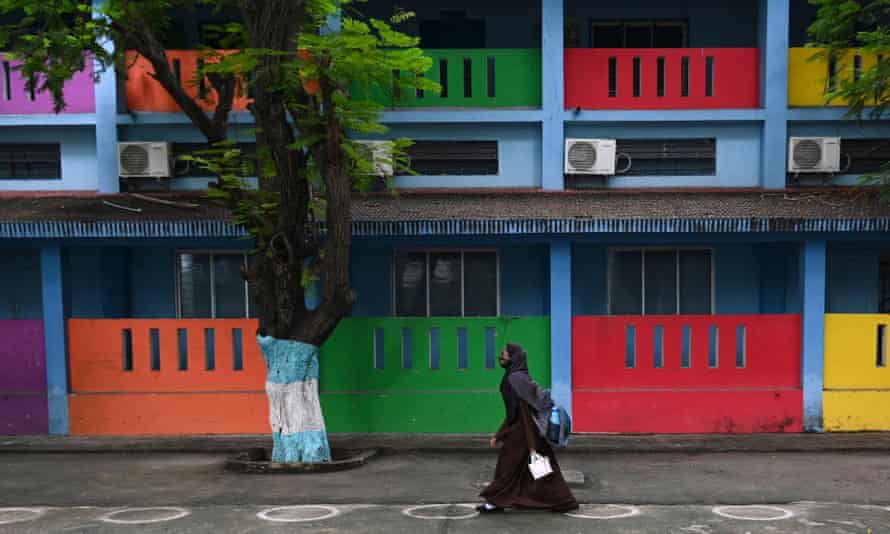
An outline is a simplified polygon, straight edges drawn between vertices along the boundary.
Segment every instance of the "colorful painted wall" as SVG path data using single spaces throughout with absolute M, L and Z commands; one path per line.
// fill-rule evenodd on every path
M 268 431 L 264 388 L 265 366 L 253 337 L 256 325 L 252 320 L 107 320 L 73 319 L 68 322 L 71 392 L 69 400 L 71 434 L 80 435 L 263 433 Z M 496 429 L 503 411 L 497 388 L 501 375 L 495 359 L 506 340 L 522 343 L 530 355 L 530 369 L 541 385 L 550 385 L 549 319 L 545 317 L 518 318 L 359 318 L 345 320 L 321 352 L 320 389 L 329 432 L 488 432 Z
M 714 175 L 690 176 L 609 176 L 604 183 L 606 188 L 669 187 L 755 187 L 759 185 L 761 174 L 761 125 L 740 123 L 732 124 L 673 124 L 639 123 L 568 123 L 566 127 L 565 137 L 578 138 L 608 138 L 621 140 L 640 139 L 716 139 L 716 170 Z
M 95 133 L 93 127 L 73 126 L 71 127 L 28 127 L 0 128 L 0 143 L 58 143 L 60 147 L 61 161 L 61 176 L 44 179 L 0 179 L 0 191 L 94 191 L 98 190 Z
M 800 432 L 803 428 L 803 395 L 801 387 L 801 317 L 796 315 L 713 315 L 709 316 L 646 316 L 574 317 L 572 358 L 573 406 L 575 429 L 580 432 L 658 433 L 713 433 Z
M 0 367 L 3 371 L 0 375 L 0 434 L 40 434 L 48 432 L 48 422 L 46 374 L 46 364 L 43 322 L 39 320 L 0 320 Z
M 890 429 L 890 411 L 885 408 L 890 405 L 890 369 L 887 362 L 890 331 L 890 316 L 874 314 L 828 314 L 825 318 L 825 357 L 823 405 L 824 427 L 826 431 L 885 431 Z

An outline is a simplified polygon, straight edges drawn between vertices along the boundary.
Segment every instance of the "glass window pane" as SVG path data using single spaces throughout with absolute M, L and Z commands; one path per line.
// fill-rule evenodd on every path
M 684 48 L 687 46 L 685 42 L 685 29 L 683 25 L 679 24 L 666 24 L 664 25 L 656 25 L 655 29 L 654 38 L 655 42 L 654 46 L 658 48 Z
M 677 271 L 676 266 L 677 257 L 675 251 L 653 251 L 645 253 L 645 315 L 677 314 Z
M 426 300 L 427 296 L 426 283 L 426 255 L 422 253 L 410 253 L 408 254 L 398 254 L 395 258 L 396 316 L 427 316 Z
M 206 254 L 179 254 L 179 268 L 180 278 L 179 282 L 181 314 L 183 318 L 212 318 L 211 303 L 210 272 L 210 256 Z
M 711 314 L 711 251 L 704 250 L 702 251 L 680 251 L 680 314 Z
M 642 314 L 642 254 L 638 251 L 621 251 L 615 253 L 611 256 L 610 275 L 610 297 L 611 303 L 610 315 L 637 315 Z
M 497 315 L 497 257 L 495 252 L 464 252 L 464 316 L 487 316 L 492 317 Z
M 244 260 L 241 254 L 217 254 L 213 256 L 215 306 L 217 318 L 241 318 L 246 317 L 245 284 L 241 276 L 241 270 Z
M 652 36 L 653 32 L 651 24 L 640 24 L 638 25 L 627 25 L 625 28 L 625 48 L 648 48 L 652 47 Z
M 617 24 L 594 24 L 592 27 L 592 46 L 595 48 L 621 48 L 623 44 L 622 34 L 623 30 L 622 26 Z
M 461 253 L 431 253 L 429 273 L 430 282 L 430 316 L 460 316 L 462 311 L 461 306 Z

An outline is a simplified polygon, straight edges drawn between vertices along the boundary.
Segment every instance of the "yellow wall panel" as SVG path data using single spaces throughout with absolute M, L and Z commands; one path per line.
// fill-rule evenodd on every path
M 789 106 L 802 107 L 843 106 L 844 102 L 837 99 L 827 104 L 824 95 L 827 84 L 828 72 L 828 63 L 825 57 L 810 60 L 822 50 L 818 48 L 789 48 Z M 847 79 L 853 76 L 854 68 L 854 59 L 857 54 L 857 50 L 850 50 L 838 58 L 836 68 L 837 76 L 841 79 Z M 861 54 L 861 69 L 867 69 L 875 64 L 876 58 L 875 54 Z
M 824 386 L 825 390 L 838 389 L 890 389 L 890 366 L 878 367 L 878 325 L 885 325 L 890 335 L 890 315 L 870 314 L 827 314 L 825 320 L 825 351 Z M 888 348 L 884 348 L 883 352 L 889 359 Z
M 887 408 L 890 404 L 890 391 L 825 391 L 823 399 L 823 426 L 825 431 L 867 431 L 890 430 L 890 412 Z

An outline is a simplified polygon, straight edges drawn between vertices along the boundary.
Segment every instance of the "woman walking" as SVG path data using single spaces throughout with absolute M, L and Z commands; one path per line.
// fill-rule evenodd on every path
M 493 448 L 501 444 L 493 482 L 479 494 L 486 501 L 477 507 L 480 513 L 502 512 L 506 508 L 540 509 L 561 512 L 577 509 L 578 505 L 563 477 L 552 449 L 540 430 L 545 429 L 553 403 L 548 393 L 541 390 L 528 374 L 527 355 L 520 345 L 507 343 L 498 360 L 505 371 L 500 387 L 506 413 L 504 421 L 490 443 Z M 533 451 L 549 458 L 553 473 L 537 480 L 533 478 L 529 468 L 529 459 Z

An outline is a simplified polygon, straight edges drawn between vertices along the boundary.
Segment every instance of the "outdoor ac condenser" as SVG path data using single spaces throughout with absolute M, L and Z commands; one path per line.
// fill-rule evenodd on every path
M 365 147 L 368 151 L 368 156 L 373 158 L 375 163 L 374 168 L 375 170 L 374 175 L 380 177 L 393 176 L 393 167 L 391 163 L 392 154 L 389 145 L 389 141 L 357 141 L 358 144 Z
M 148 177 L 161 178 L 167 178 L 171 176 L 171 164 L 170 159 L 171 151 L 169 143 L 161 142 L 120 142 L 118 146 L 118 156 L 119 176 L 123 178 L 144 178 Z
M 788 173 L 836 173 L 840 171 L 840 137 L 791 137 L 789 141 L 788 158 Z
M 615 175 L 616 143 L 615 139 L 578 139 L 568 138 L 565 143 L 565 157 L 564 170 L 565 174 L 578 175 Z

